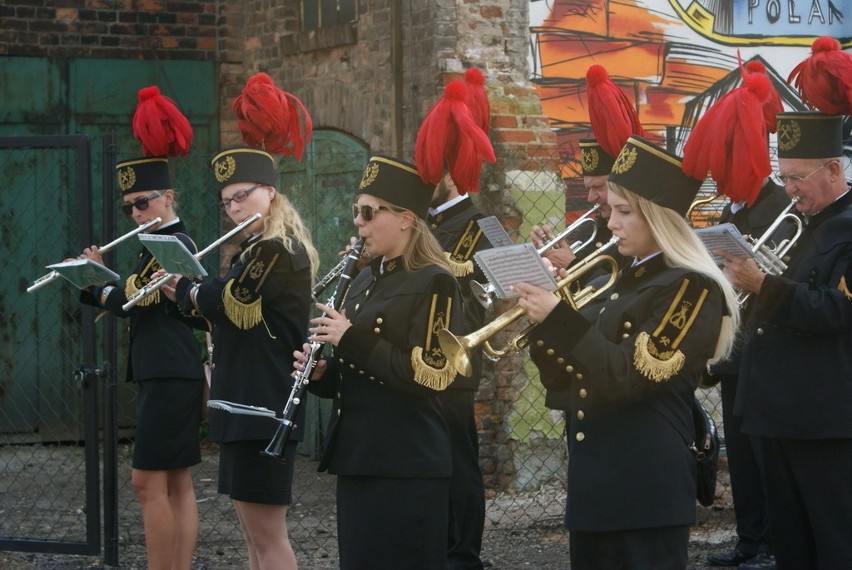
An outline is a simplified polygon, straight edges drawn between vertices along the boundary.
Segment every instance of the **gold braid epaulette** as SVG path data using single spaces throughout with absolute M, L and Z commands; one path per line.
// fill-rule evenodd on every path
M 446 389 L 455 379 L 457 372 L 447 359 L 441 355 L 444 361 L 443 366 L 436 368 L 433 365 L 426 362 L 423 357 L 423 349 L 420 347 L 414 347 L 411 356 L 411 363 L 414 370 L 414 380 L 419 384 L 435 390 L 441 391 Z
M 425 338 L 423 347 L 416 346 L 412 349 L 411 360 L 415 382 L 419 384 L 435 390 L 445 390 L 455 379 L 457 372 L 441 350 L 438 338 L 437 331 L 450 326 L 452 315 L 452 305 L 453 299 L 445 294 L 433 292 L 430 306 L 430 310 L 426 325 Z
M 469 260 L 462 262 L 454 260 L 450 252 L 444 252 L 453 274 L 456 277 L 464 277 L 473 273 L 473 262 Z
M 451 252 L 445 252 L 445 254 L 455 277 L 464 277 L 473 273 L 474 269 L 473 261 L 471 259 L 476 250 L 477 245 L 483 234 L 482 230 L 474 219 L 470 219 L 467 224 L 464 231 Z
M 238 329 L 249 330 L 263 321 L 261 288 L 279 257 L 279 253 L 272 248 L 266 248 L 258 244 L 251 259 L 239 276 L 228 281 L 223 291 L 223 303 L 225 315 Z
M 846 279 L 846 275 L 842 276 L 838 285 L 838 289 L 843 293 L 847 300 L 852 300 L 852 292 L 849 290 Z
M 656 329 L 650 334 L 644 331 L 638 334 L 634 346 L 633 364 L 636 370 L 653 382 L 661 382 L 669 379 L 681 370 L 685 362 L 685 356 L 679 347 L 698 315 L 709 292 L 708 289 L 698 286 L 690 287 L 690 279 L 684 278 L 678 291 Z
M 130 298 L 140 289 L 150 281 L 150 275 L 162 268 L 155 258 L 151 257 L 143 269 L 137 274 L 130 275 L 126 280 L 124 289 L 126 298 Z M 160 302 L 160 290 L 148 295 L 135 304 L 140 306 L 149 306 Z

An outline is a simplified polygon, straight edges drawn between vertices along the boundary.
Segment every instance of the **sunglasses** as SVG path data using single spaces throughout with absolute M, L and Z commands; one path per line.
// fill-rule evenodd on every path
M 163 196 L 163 191 L 154 191 L 152 194 L 138 198 L 130 203 L 125 203 L 120 206 L 122 211 L 127 215 L 131 215 L 134 207 L 139 211 L 143 211 L 147 210 L 150 200 Z
M 353 204 L 352 209 L 353 219 L 357 218 L 359 214 L 365 222 L 371 222 L 378 211 L 395 211 L 391 208 L 386 206 L 361 205 Z
M 231 199 L 225 199 L 220 201 L 219 204 L 220 209 L 224 211 L 228 210 L 233 202 L 240 203 L 246 200 L 251 193 L 263 184 L 257 184 L 249 188 L 236 192 Z

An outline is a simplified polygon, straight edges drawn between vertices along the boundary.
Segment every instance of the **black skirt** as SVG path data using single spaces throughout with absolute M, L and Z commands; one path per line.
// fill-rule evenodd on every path
M 200 463 L 199 429 L 201 418 L 202 379 L 176 379 L 170 378 L 138 381 L 137 411 L 137 421 L 133 460 L 133 468 L 144 470 L 169 470 L 189 467 Z
M 373 570 L 445 570 L 447 563 L 449 491 L 449 478 L 422 479 L 390 478 L 339 475 L 337 483 L 338 539 L 341 570 L 358 570 L 366 568 Z
M 227 495 L 233 500 L 272 505 L 290 505 L 292 496 L 292 485 L 297 442 L 288 442 L 283 462 L 273 458 L 263 456 L 259 453 L 265 449 L 269 442 L 252 440 L 220 443 L 218 492 Z

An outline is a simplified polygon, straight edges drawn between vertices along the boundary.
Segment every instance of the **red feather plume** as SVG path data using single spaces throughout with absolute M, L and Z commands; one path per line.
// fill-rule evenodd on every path
M 306 108 L 298 98 L 276 87 L 271 77 L 264 73 L 258 73 L 249 78 L 242 92 L 233 102 L 233 107 L 244 142 L 249 146 L 258 147 L 272 153 L 295 157 L 301 160 L 305 147 L 310 140 L 313 126 L 311 118 Z
M 777 114 L 783 112 L 783 104 L 780 96 L 770 80 L 770 94 L 763 108 L 763 114 L 768 132 L 775 133 L 777 129 Z M 766 67 L 759 60 L 751 60 L 745 64 L 745 72 L 749 73 L 759 73 L 768 76 Z
M 644 133 L 637 112 L 619 87 L 610 79 L 606 70 L 601 65 L 593 65 L 588 68 L 586 75 L 588 90 L 588 104 L 591 128 L 597 141 L 606 153 L 614 157 L 618 155 L 629 137 L 633 135 L 642 136 Z
M 771 172 L 768 147 L 767 129 L 763 114 L 763 110 L 772 88 L 770 81 L 766 74 L 752 73 L 744 76 L 743 85 L 726 94 L 712 105 L 697 122 L 684 147 L 682 170 L 686 174 L 698 179 L 704 179 L 709 171 L 717 185 L 718 192 L 727 195 L 733 202 L 746 201 L 749 205 L 753 204 L 766 178 Z
M 188 154 L 193 138 L 193 132 L 189 121 L 179 110 L 173 100 L 161 94 L 158 86 L 149 86 L 139 90 L 137 95 L 138 103 L 132 121 L 133 136 L 142 144 L 144 156 L 183 156 Z
M 467 103 L 473 115 L 475 121 L 486 134 L 490 132 L 490 105 L 487 94 L 484 88 L 485 78 L 481 71 L 477 68 L 469 68 L 465 73 L 465 83 L 468 89 Z
M 496 162 L 496 156 L 488 136 L 477 124 L 471 111 L 466 102 L 467 88 L 461 80 L 453 80 L 445 87 L 443 96 L 434 104 L 420 126 L 415 143 L 415 161 L 421 178 L 425 183 L 436 184 L 442 179 L 445 170 L 449 172 L 461 194 L 478 191 L 480 174 L 483 160 L 492 163 Z
M 788 84 L 794 86 L 800 94 L 804 103 L 826 114 L 852 114 L 852 54 L 842 50 L 839 42 L 831 36 L 823 36 L 813 41 L 811 54 L 794 68 L 787 79 Z

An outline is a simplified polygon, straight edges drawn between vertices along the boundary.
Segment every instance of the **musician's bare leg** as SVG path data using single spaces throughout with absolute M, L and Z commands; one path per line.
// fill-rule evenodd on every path
M 170 495 L 170 485 L 172 481 L 172 473 L 186 472 L 183 476 L 177 475 L 175 481 L 180 481 L 185 477 L 189 478 L 189 468 L 171 471 L 156 471 L 133 469 L 131 480 L 142 510 L 148 565 L 149 570 L 189 570 L 198 530 L 197 507 L 191 480 L 184 480 L 175 487 L 175 503 Z
M 175 539 L 172 562 L 172 570 L 187 570 L 191 568 L 193 555 L 196 545 L 199 530 L 198 509 L 192 479 L 191 470 L 187 468 L 168 470 L 168 494 L 172 512 L 176 526 Z
M 237 512 L 249 552 L 251 570 L 296 570 L 297 566 L 295 555 L 290 544 L 286 523 L 286 515 L 288 507 L 283 505 L 268 505 L 234 500 L 232 501 Z

